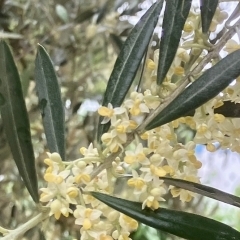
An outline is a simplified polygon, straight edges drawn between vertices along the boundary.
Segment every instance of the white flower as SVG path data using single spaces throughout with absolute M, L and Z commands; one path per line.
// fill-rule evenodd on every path
M 147 174 L 145 174 L 142 176 L 138 174 L 135 170 L 132 170 L 132 175 L 133 177 L 128 180 L 127 183 L 129 186 L 134 188 L 134 192 L 133 193 L 138 195 L 146 191 L 147 187 L 147 182 L 151 181 L 151 179 L 150 178 L 146 178 L 143 176 Z
M 139 163 L 143 165 L 145 165 L 149 164 L 149 161 L 144 152 L 144 149 L 142 143 L 139 143 L 136 148 L 135 151 L 125 151 L 126 156 L 125 154 L 124 161 L 128 164 Z
M 67 217 L 70 215 L 68 214 L 73 212 L 69 207 L 69 203 L 63 199 L 55 199 L 54 201 L 50 203 L 50 210 L 51 208 L 49 215 L 55 215 L 53 216 L 57 219 L 61 218 L 60 217 L 62 213 L 65 217 Z
M 73 214 L 76 219 L 75 222 L 75 224 L 80 225 L 82 225 L 84 230 L 88 230 L 92 228 L 93 224 L 98 222 L 100 221 L 100 217 L 102 213 L 102 212 L 96 209 L 87 208 L 83 206 L 79 205 L 77 205 L 77 207 Z
M 138 226 L 138 222 L 134 219 L 127 216 L 123 214 L 120 214 L 119 222 L 121 227 L 122 227 L 124 231 L 129 232 L 136 230 Z
M 132 116 L 136 116 L 140 115 L 144 113 L 149 113 L 149 109 L 145 103 L 144 102 L 144 97 L 142 93 L 134 92 L 132 92 L 129 99 L 124 102 L 124 105 L 129 108 L 129 112 L 130 112 Z
M 99 115 L 103 116 L 104 118 L 101 123 L 104 124 L 110 121 L 113 116 L 115 115 L 119 115 L 126 114 L 126 109 L 122 107 L 118 107 L 114 108 L 113 107 L 111 103 L 109 103 L 108 106 L 109 107 L 101 106 L 98 110 Z
M 97 157 L 99 156 L 97 148 L 93 148 L 93 144 L 91 142 L 88 148 L 83 147 L 81 148 L 80 149 L 80 153 L 85 157 Z
M 88 164 L 88 166 L 84 161 L 80 161 L 73 165 L 72 172 L 76 183 L 80 184 L 81 183 L 87 184 L 88 183 L 91 181 L 91 178 L 90 174 L 91 174 L 93 170 L 93 166 L 92 164 Z

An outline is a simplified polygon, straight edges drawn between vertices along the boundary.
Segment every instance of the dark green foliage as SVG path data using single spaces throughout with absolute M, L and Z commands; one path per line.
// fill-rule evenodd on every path
M 96 192 L 92 192 L 91 195 L 114 209 L 123 213 L 133 218 L 138 221 L 147 225 L 154 228 L 168 232 L 180 237 L 191 240 L 235 240 L 240 239 L 240 233 L 234 229 L 226 225 L 211 219 L 194 214 L 162 208 L 154 211 L 150 209 L 146 209 L 142 210 L 142 203 L 134 202 L 114 197 L 104 194 Z
M 31 140 L 30 127 L 27 111 L 24 99 L 19 75 L 10 50 L 7 44 L 3 40 L 0 44 L 0 103 L 1 115 L 6 136 L 8 142 L 15 162 L 22 178 L 30 194 L 35 202 L 39 201 L 38 191 L 38 187 L 36 171 L 35 166 L 35 160 L 33 148 Z
M 189 13 L 191 5 L 192 0 L 176 0 L 174 1 L 166 1 L 166 8 L 164 14 L 163 24 L 162 29 L 162 35 L 160 45 L 160 50 L 158 69 L 157 82 L 159 86 L 162 83 L 173 61 L 178 48 L 184 25 Z
M 217 7 L 218 5 L 218 0 L 200 0 L 201 19 L 202 23 L 202 31 L 203 33 L 207 33 L 209 29 L 211 23 Z
M 115 108 L 121 105 L 129 89 L 132 84 L 137 71 L 150 40 L 158 20 L 158 17 L 162 8 L 163 0 L 162 0 L 152 5 L 148 10 L 142 17 L 133 29 L 129 35 L 127 39 L 123 45 L 117 59 L 113 70 L 108 83 L 106 91 L 104 95 L 102 106 L 107 106 L 110 102 Z M 98 126 L 98 135 L 97 137 L 99 141 L 103 133 L 105 133 L 109 128 L 110 124 L 101 124 L 102 118 L 100 118 Z
M 163 179 L 165 183 L 170 185 L 188 190 L 202 195 L 207 197 L 212 198 L 217 200 L 240 208 L 240 197 L 235 196 L 231 194 L 226 193 L 215 188 L 209 187 L 201 184 L 188 181 L 180 179 L 175 179 L 171 178 L 161 177 L 162 181 Z
M 47 142 L 48 147 L 51 152 L 55 152 L 59 153 L 63 160 L 65 159 L 65 138 L 64 115 L 64 111 L 61 99 L 61 95 L 59 86 L 56 74 L 53 65 L 49 56 L 43 47 L 39 45 L 38 51 L 35 64 L 35 77 L 37 89 L 39 100 L 39 106 L 41 111 Z

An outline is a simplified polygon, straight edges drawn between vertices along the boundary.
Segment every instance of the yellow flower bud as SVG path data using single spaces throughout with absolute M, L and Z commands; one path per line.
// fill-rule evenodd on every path
M 211 143 L 208 143 L 206 147 L 209 152 L 215 152 L 216 151 L 216 147 Z
M 126 133 L 126 127 L 120 124 L 120 126 L 119 124 L 116 128 L 116 131 L 119 133 Z
M 59 163 L 63 162 L 62 161 L 61 157 L 58 153 L 54 152 L 55 153 L 52 153 L 50 157 L 52 161 Z
M 154 70 L 156 68 L 156 64 L 154 63 L 155 62 L 150 59 L 147 59 L 147 63 L 146 64 L 148 69 L 150 70 Z
M 146 158 L 145 154 L 142 152 L 143 153 L 138 153 L 137 156 L 137 158 L 140 162 L 145 160 Z
M 90 220 L 86 218 L 85 220 L 84 218 L 83 227 L 84 230 L 89 230 L 92 226 L 92 224 Z
M 208 130 L 208 128 L 206 124 L 201 124 L 197 129 L 197 131 L 199 134 L 203 134 L 207 132 Z
M 44 176 L 44 180 L 48 182 L 54 182 L 55 180 L 55 176 L 51 173 L 46 173 Z
M 113 240 L 113 238 L 111 236 L 107 235 L 102 235 L 101 233 L 100 238 L 99 240 Z
M 40 200 L 41 202 L 45 202 L 45 198 L 49 195 L 46 193 L 42 192 L 40 195 Z
M 51 166 L 46 169 L 46 173 L 52 173 L 53 169 L 53 167 Z
M 65 207 L 61 209 L 61 213 L 66 217 L 69 217 L 69 212 L 67 208 Z
M 184 31 L 189 33 L 193 31 L 194 29 L 193 25 L 191 21 L 187 22 L 186 22 L 183 29 Z
M 150 191 L 151 195 L 153 195 L 155 197 L 161 195 L 161 190 L 158 188 L 154 188 Z
M 132 164 L 132 163 L 136 162 L 136 157 L 134 156 L 128 156 L 130 155 L 124 157 L 124 161 L 128 164 Z
M 75 181 L 76 183 L 80 183 L 84 181 L 85 182 L 90 182 L 91 180 L 91 178 L 89 174 L 80 174 L 76 176 L 75 177 Z
M 166 172 L 166 173 L 172 175 L 170 176 L 174 175 L 175 172 L 173 168 L 168 165 L 164 165 L 163 168 Z
M 136 179 L 132 178 L 130 179 L 129 179 L 127 183 L 130 187 L 134 187 L 138 189 L 140 189 L 144 186 L 145 182 L 141 179 Z
M 184 73 L 185 72 L 183 67 L 179 66 L 180 67 L 177 67 L 174 69 L 174 73 L 177 75 L 182 76 Z
M 192 200 L 192 196 L 189 194 L 188 194 L 186 199 L 185 200 L 186 202 L 190 202 Z
M 133 120 L 130 120 L 129 122 L 130 124 L 129 125 L 130 129 L 137 129 L 135 128 L 139 125 Z
M 140 114 L 141 112 L 140 108 L 139 107 L 139 106 L 141 102 L 142 101 L 138 99 L 136 100 L 135 101 L 133 107 L 128 111 L 134 116 L 136 116 Z
M 80 149 L 80 153 L 83 155 L 85 155 L 85 153 L 87 149 L 85 147 L 81 147 Z
M 145 184 L 145 182 L 141 179 L 137 179 L 135 183 L 135 187 L 138 189 L 142 189 Z
M 104 106 L 103 106 L 99 108 L 98 111 L 99 115 L 106 117 L 112 118 L 111 117 L 113 116 L 114 112 L 114 110 L 112 109 L 110 109 Z
M 70 187 L 69 189 L 68 187 L 67 193 L 70 198 L 76 198 L 77 197 L 79 192 L 77 188 L 75 187 Z
M 59 176 L 56 176 L 54 180 L 54 183 L 59 184 L 61 184 L 63 181 L 64 180 L 63 177 Z
M 142 138 L 140 139 L 147 140 L 148 138 L 148 132 L 144 132 L 140 137 Z
M 198 161 L 194 162 L 194 166 L 196 169 L 200 169 L 202 167 L 202 163 L 201 162 L 197 160 Z
M 147 207 L 148 207 L 154 210 L 158 209 L 159 207 L 159 202 L 155 199 L 153 199 L 155 198 L 151 196 L 149 197 L 148 198 L 146 203 Z
M 44 158 L 44 163 L 49 166 L 52 166 L 53 163 L 51 159 L 47 158 L 45 160 Z
M 114 153 L 118 151 L 119 150 L 119 146 L 117 145 L 113 146 L 115 147 L 110 146 L 110 149 L 112 153 Z
M 119 174 L 123 174 L 125 172 L 123 168 L 120 166 L 118 166 L 115 170 L 115 172 Z
M 123 219 L 127 224 L 129 228 L 133 231 L 133 230 L 137 229 L 138 225 L 138 222 L 136 220 L 129 217 L 125 215 L 123 215 Z
M 170 191 L 173 197 L 177 197 L 180 193 L 180 189 L 175 187 L 173 187 Z
M 220 123 L 224 122 L 225 118 L 226 117 L 221 114 L 214 114 L 214 120 L 219 123 Z
M 85 211 L 85 214 L 84 214 L 86 218 L 90 218 L 91 215 L 93 211 L 91 208 L 87 208 Z
M 190 128 L 195 129 L 196 127 L 196 123 L 192 117 L 188 116 L 186 117 L 185 118 L 185 122 L 188 126 L 189 125 Z
M 224 105 L 224 104 L 222 100 L 218 101 L 214 104 L 214 109 L 218 108 Z
M 166 175 L 167 174 L 165 170 L 161 167 L 155 167 L 154 165 L 150 165 L 150 169 L 152 173 L 160 177 L 162 177 Z

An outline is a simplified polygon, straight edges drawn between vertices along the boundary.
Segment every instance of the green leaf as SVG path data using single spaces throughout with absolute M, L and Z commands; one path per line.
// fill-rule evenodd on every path
M 157 23 L 160 12 L 163 4 L 163 0 L 160 0 L 152 5 L 148 10 L 142 17 L 136 25 L 132 30 L 129 36 L 125 42 L 122 47 L 119 55 L 116 61 L 105 92 L 102 105 L 107 106 L 110 102 L 115 108 L 121 105 L 133 81 L 135 76 L 144 54 L 147 48 L 155 27 Z M 109 124 L 101 124 L 102 118 L 100 117 L 98 127 L 98 135 L 97 137 L 99 141 L 103 133 L 107 131 L 109 127 Z
M 56 10 L 55 8 L 57 14 L 61 20 L 65 23 L 68 23 L 69 21 L 68 13 L 66 9 L 63 5 L 57 4 L 56 6 Z
M 0 107 L 4 130 L 15 162 L 22 178 L 30 194 L 35 202 L 39 201 L 38 191 L 38 187 L 36 171 L 35 166 L 35 160 L 33 148 L 31 140 L 30 127 L 27 111 L 24 99 L 19 75 L 10 50 L 8 46 L 4 41 L 0 41 Z
M 184 25 L 189 13 L 191 5 L 192 0 L 177 0 L 173 1 L 166 1 L 166 7 L 165 9 L 162 30 L 162 35 L 160 45 L 160 49 L 157 79 L 157 84 L 160 85 L 163 81 L 173 61 L 178 48 Z
M 160 179 L 164 180 L 164 183 L 175 186 L 176 187 L 188 190 L 208 197 L 237 207 L 240 208 L 240 197 L 235 196 L 231 194 L 226 193 L 217 189 L 210 187 L 197 183 L 192 182 L 179 179 L 168 178 L 164 177 L 160 177 Z
M 36 59 L 35 64 L 35 75 L 37 91 L 39 100 L 39 104 L 42 114 L 43 123 L 45 131 L 47 142 L 48 147 L 51 152 L 55 152 L 59 153 L 62 159 L 65 160 L 65 138 L 64 115 L 64 111 L 61 99 L 61 95 L 57 77 L 55 72 L 54 67 L 49 56 L 43 46 L 39 45 Z
M 235 240 L 240 239 L 240 233 L 234 229 L 226 225 L 214 220 L 198 215 L 185 212 L 178 211 L 161 208 L 154 211 L 147 209 L 142 210 L 142 203 L 134 202 L 114 197 L 104 194 L 96 192 L 91 192 L 91 195 L 114 209 L 127 215 L 142 223 L 154 228 L 165 231 L 180 237 L 191 240 Z
M 209 29 L 211 23 L 217 7 L 218 5 L 218 0 L 200 0 L 201 19 L 202 23 L 202 31 L 203 33 L 207 33 Z
M 161 112 L 147 125 L 145 129 L 149 130 L 174 120 L 199 107 L 217 95 L 229 85 L 234 79 L 240 75 L 240 50 L 237 50 L 226 57 L 220 61 L 215 65 L 211 68 L 205 71 L 205 73 L 195 81 L 181 93 Z

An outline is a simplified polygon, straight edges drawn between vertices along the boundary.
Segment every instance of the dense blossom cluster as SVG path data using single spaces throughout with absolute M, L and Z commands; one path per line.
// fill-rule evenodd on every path
M 164 195 L 168 191 L 160 177 L 168 176 L 198 182 L 197 169 L 202 165 L 196 158 L 194 154 L 195 142 L 190 142 L 185 145 L 178 143 L 174 131 L 174 124 L 168 124 L 146 132 L 137 138 L 125 149 L 124 145 L 127 140 L 127 135 L 135 130 L 138 125 L 144 120 L 145 115 L 156 108 L 160 103 L 160 98 L 151 94 L 151 90 L 146 90 L 144 94 L 136 92 L 132 92 L 129 99 L 127 99 L 121 107 L 113 108 L 110 103 L 107 107 L 99 107 L 99 114 L 104 117 L 103 123 L 110 121 L 111 125 L 110 130 L 106 133 L 102 135 L 102 141 L 106 147 L 101 156 L 97 150 L 92 144 L 87 148 L 81 148 L 80 151 L 83 157 L 72 162 L 63 162 L 57 153 L 49 154 L 49 158 L 45 159 L 45 162 L 48 166 L 44 178 L 48 183 L 47 187 L 41 189 L 42 193 L 39 201 L 46 202 L 51 209 L 50 214 L 55 216 L 56 220 L 60 218 L 61 214 L 67 217 L 71 214 L 76 218 L 75 223 L 81 226 L 81 233 L 82 239 L 127 239 L 131 231 L 136 230 L 138 223 L 132 219 L 111 209 L 86 193 L 92 191 L 100 191 L 109 194 L 113 194 L 115 178 L 120 177 L 125 177 L 128 188 L 132 189 L 127 198 L 142 202 L 142 208 L 147 207 L 153 209 L 159 208 L 159 202 L 164 201 Z M 112 163 L 112 168 L 111 172 L 104 170 L 93 179 L 90 178 L 94 168 L 98 167 L 102 163 L 103 158 L 118 151 L 122 153 Z M 194 195 L 194 193 L 181 189 L 169 187 L 173 197 L 180 197 L 181 201 L 186 202 L 190 201 Z
M 240 141 L 239 137 L 240 129 L 240 120 L 227 118 L 220 114 L 216 114 L 215 110 L 227 101 L 239 102 L 240 81 L 238 78 L 234 87 L 230 86 L 218 96 L 195 111 L 193 116 L 182 117 L 172 122 L 145 132 L 139 136 L 135 130 L 139 127 L 149 113 L 153 112 L 178 86 L 178 81 L 185 75 L 185 71 L 193 67 L 206 55 L 205 51 L 200 51 L 199 58 L 191 67 L 187 65 L 190 59 L 190 48 L 197 51 L 205 46 L 200 38 L 192 36 L 199 34 L 199 14 L 192 11 L 184 27 L 183 40 L 177 52 L 175 59 L 162 85 L 158 86 L 156 82 L 156 75 L 159 51 L 155 51 L 152 59 L 148 59 L 146 75 L 150 81 L 146 82 L 144 92 L 132 92 L 120 107 L 113 108 L 111 104 L 99 108 L 98 113 L 103 118 L 102 124 L 110 122 L 111 126 L 108 132 L 103 134 L 101 139 L 105 149 L 100 153 L 91 143 L 88 148 L 81 148 L 80 151 L 83 157 L 72 162 L 63 162 L 57 153 L 47 154 L 49 155 L 45 162 L 48 166 L 44 178 L 48 184 L 46 188 L 41 189 L 42 193 L 40 201 L 45 203 L 51 209 L 50 214 L 59 219 L 61 215 L 68 217 L 71 213 L 75 218 L 75 224 L 80 225 L 81 240 L 89 239 L 108 240 L 114 239 L 125 240 L 129 239 L 130 232 L 137 229 L 138 223 L 134 220 L 108 207 L 87 193 L 94 191 L 99 191 L 107 194 L 116 195 L 133 200 L 142 202 L 142 208 L 148 207 L 154 210 L 160 208 L 160 202 L 165 201 L 164 196 L 169 190 L 173 197 L 179 197 L 182 202 L 188 202 L 195 196 L 192 192 L 171 186 L 167 188 L 161 177 L 171 177 L 196 182 L 200 182 L 197 173 L 202 164 L 196 159 L 195 152 L 196 143 L 205 144 L 208 151 L 215 151 L 217 142 L 222 148 L 229 148 L 234 151 L 240 152 Z M 175 130 L 181 124 L 185 124 L 196 131 L 195 139 L 184 144 L 178 142 Z M 92 172 L 103 163 L 105 159 L 115 153 L 119 153 L 118 157 L 114 158 L 110 169 L 105 169 L 92 179 Z M 226 13 L 218 9 L 209 31 L 215 31 L 217 25 L 222 23 L 227 17 Z M 125 179 L 125 190 L 120 192 L 114 192 L 114 185 L 118 177 Z M 225 51 L 229 52 L 240 47 L 231 39 L 226 45 Z M 128 138 L 129 134 L 135 134 L 135 138 L 129 145 Z

